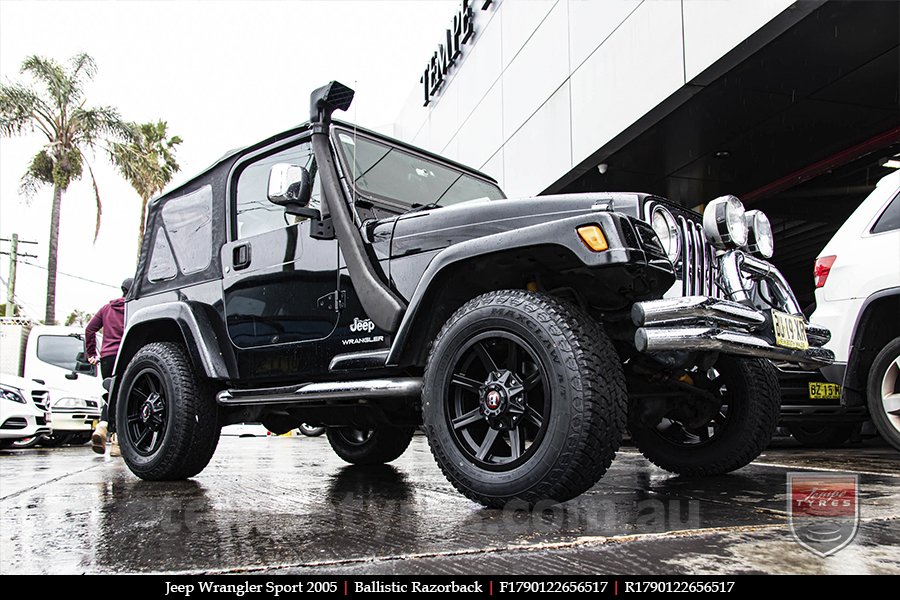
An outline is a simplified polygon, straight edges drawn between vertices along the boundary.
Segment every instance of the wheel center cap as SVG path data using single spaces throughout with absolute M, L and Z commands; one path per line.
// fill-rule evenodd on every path
M 498 410 L 502 402 L 502 397 L 500 393 L 495 390 L 491 390 L 486 394 L 485 403 L 486 407 L 492 410 Z
M 150 420 L 152 414 L 152 410 L 151 406 L 149 402 L 145 402 L 141 408 L 140 412 L 140 416 L 143 422 L 146 423 Z

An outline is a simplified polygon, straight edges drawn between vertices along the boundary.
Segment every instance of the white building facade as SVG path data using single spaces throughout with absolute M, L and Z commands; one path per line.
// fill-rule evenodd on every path
M 394 136 L 481 170 L 496 178 L 511 197 L 556 191 L 567 180 L 602 163 L 603 157 L 628 141 L 630 130 L 645 129 L 700 88 L 717 73 L 716 62 L 730 54 L 735 61 L 807 14 L 814 5 L 793 6 L 792 0 L 506 0 L 489 2 L 471 0 L 460 5 L 471 17 L 473 36 L 459 46 L 460 56 L 447 69 L 440 87 L 425 106 L 428 82 L 420 81 L 396 121 Z M 445 38 L 442 32 L 435 32 L 436 48 Z

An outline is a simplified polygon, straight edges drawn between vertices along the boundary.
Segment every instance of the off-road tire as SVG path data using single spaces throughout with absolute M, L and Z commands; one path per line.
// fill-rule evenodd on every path
M 546 502 L 563 502 L 579 495 L 593 486 L 610 466 L 624 434 L 627 410 L 626 384 L 619 357 L 600 324 L 574 305 L 547 294 L 516 290 L 504 290 L 483 294 L 463 305 L 447 320 L 431 347 L 424 378 L 422 405 L 425 430 L 433 456 L 449 482 L 466 497 L 487 507 L 501 508 L 512 502 L 529 507 Z M 548 374 L 550 413 L 542 442 L 525 463 L 503 472 L 492 471 L 475 464 L 460 449 L 452 436 L 446 409 L 449 371 L 456 352 L 475 336 L 491 331 L 510 331 L 528 344 Z
M 214 390 L 202 376 L 196 372 L 183 344 L 169 342 L 156 342 L 143 346 L 129 362 L 122 376 L 116 410 L 116 427 L 122 456 L 130 470 L 143 480 L 178 480 L 192 477 L 204 469 L 214 454 L 220 436 L 220 425 Z M 127 393 L 137 375 L 147 369 L 157 374 L 166 392 L 168 416 L 161 444 L 157 450 L 147 457 L 137 453 L 127 432 Z
M 900 336 L 887 344 L 875 358 L 869 372 L 867 390 L 868 405 L 870 416 L 877 430 L 883 439 L 895 448 L 900 451 L 900 433 L 890 422 L 886 413 L 882 399 L 882 382 L 888 369 L 894 361 L 900 357 Z M 895 390 L 900 389 L 900 385 L 895 382 Z
M 388 463 L 400 457 L 407 449 L 412 439 L 415 429 L 411 427 L 400 427 L 385 425 L 380 425 L 370 431 L 366 440 L 360 443 L 354 442 L 348 432 L 355 431 L 350 428 L 338 427 L 327 427 L 326 436 L 334 452 L 343 460 L 351 464 L 362 465 L 372 465 Z
M 804 447 L 817 448 L 827 448 L 840 446 L 850 439 L 855 426 L 851 423 L 802 422 L 789 424 L 788 428 L 793 438 Z
M 744 467 L 760 455 L 772 439 L 780 416 L 781 393 L 775 368 L 768 360 L 722 356 L 714 366 L 725 378 L 729 396 L 729 417 L 723 429 L 707 444 L 700 447 L 677 445 L 662 437 L 657 431 L 634 418 L 630 418 L 629 427 L 634 442 L 643 455 L 652 463 L 670 472 L 691 477 L 697 477 L 721 475 Z

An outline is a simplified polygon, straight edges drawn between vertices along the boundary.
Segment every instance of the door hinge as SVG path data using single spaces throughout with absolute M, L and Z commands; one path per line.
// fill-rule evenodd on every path
M 335 235 L 332 223 L 331 216 L 318 219 L 311 219 L 310 224 L 310 237 L 317 239 L 330 240 L 335 239 Z
M 331 310 L 336 312 L 342 310 L 346 305 L 346 293 L 345 289 L 340 291 L 336 291 L 321 297 L 317 302 L 317 308 L 323 310 Z

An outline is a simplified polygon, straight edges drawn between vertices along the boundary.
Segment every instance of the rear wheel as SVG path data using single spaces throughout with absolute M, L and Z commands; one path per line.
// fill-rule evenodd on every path
M 467 497 L 488 507 L 502 507 L 513 499 L 531 506 L 541 501 L 566 501 L 586 491 L 606 472 L 618 448 L 625 427 L 626 395 L 624 376 L 618 356 L 599 324 L 579 309 L 552 296 L 519 290 L 486 293 L 467 303 L 451 316 L 434 342 L 426 368 L 423 393 L 423 419 L 432 453 L 449 482 Z
M 376 428 L 364 430 L 347 427 L 327 427 L 326 435 L 331 447 L 340 458 L 351 464 L 368 465 L 388 463 L 400 457 L 405 451 L 411 442 L 415 429 L 411 427 L 399 427 L 384 425 L 380 425 Z
M 326 428 L 321 426 L 313 426 L 303 423 L 298 428 L 301 433 L 306 436 L 311 437 L 318 437 L 325 433 Z
M 145 480 L 172 480 L 188 478 L 202 471 L 211 458 L 217 445 L 220 429 L 214 393 L 206 381 L 195 372 L 183 345 L 169 342 L 150 343 L 140 349 L 130 361 L 123 374 L 116 410 L 116 425 L 122 457 L 135 475 Z
M 704 476 L 724 474 L 745 466 L 760 455 L 771 440 L 775 430 L 780 412 L 781 393 L 775 369 L 769 361 L 758 359 L 744 359 L 722 356 L 711 370 L 689 374 L 693 384 L 708 395 L 703 407 L 699 408 L 694 397 L 685 397 L 685 406 L 692 401 L 694 407 L 679 414 L 668 414 L 654 423 L 646 422 L 633 403 L 630 417 L 630 429 L 634 442 L 645 457 L 658 466 L 671 472 L 689 476 Z
M 849 440 L 854 430 L 853 424 L 845 423 L 837 423 L 806 422 L 791 424 L 788 428 L 795 440 L 804 446 L 815 448 L 823 448 L 839 446 Z
M 870 370 L 867 389 L 868 405 L 871 418 L 876 428 L 882 437 L 895 448 L 900 450 L 900 338 L 896 338 L 882 349 L 875 359 Z

